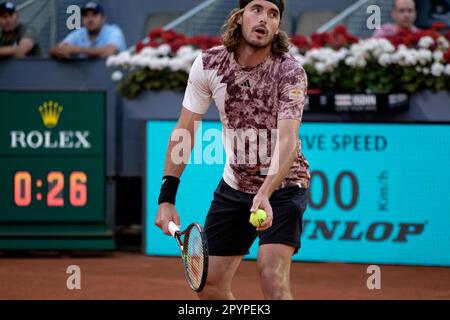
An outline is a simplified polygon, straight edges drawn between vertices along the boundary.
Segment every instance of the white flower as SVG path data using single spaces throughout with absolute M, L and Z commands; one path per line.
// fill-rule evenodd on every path
M 326 66 L 325 64 L 321 62 L 317 62 L 314 66 L 316 70 L 319 74 L 321 74 L 326 71 Z
M 188 64 L 186 65 L 186 64 L 184 65 L 182 70 L 186 72 L 188 74 L 189 74 L 192 67 L 192 64 Z
M 425 36 L 420 39 L 418 43 L 419 47 L 424 48 L 426 49 L 431 47 L 434 43 L 434 42 L 433 38 L 429 36 Z
M 422 72 L 422 67 L 418 66 L 414 69 L 418 72 Z
M 141 56 L 148 57 L 154 57 L 154 56 L 158 55 L 158 50 L 156 48 L 150 47 L 145 47 L 140 53 Z
M 383 53 L 378 59 L 378 63 L 382 66 L 384 66 L 388 65 L 392 63 L 392 57 L 391 55 L 387 53 Z
M 163 63 L 162 63 L 160 58 L 153 58 L 148 60 L 147 65 L 150 69 L 155 70 L 162 70 L 164 67 Z
M 134 55 L 130 60 L 130 64 L 135 67 L 145 67 L 147 64 L 148 59 L 152 59 L 139 55 Z
M 182 59 L 178 58 L 173 58 L 175 59 L 171 59 L 168 63 L 169 67 L 172 71 L 178 71 L 183 69 L 184 64 Z
M 349 50 L 345 48 L 341 48 L 337 53 L 337 58 L 338 56 L 339 60 L 341 60 L 345 59 L 345 58 L 349 52 Z
M 444 71 L 447 76 L 450 76 L 450 64 L 446 64 L 445 69 L 445 71 Z
M 365 61 L 364 57 L 360 57 L 356 59 L 356 66 L 362 68 L 366 66 L 367 64 L 366 59 Z
M 437 42 L 438 46 L 445 50 L 449 48 L 450 46 L 450 44 L 445 37 L 441 36 L 437 38 Z
M 194 50 L 192 46 L 183 46 L 179 48 L 176 55 L 179 57 L 187 56 L 191 55 L 194 51 Z
M 443 58 L 444 55 L 442 51 L 436 50 L 438 51 L 434 51 L 433 56 L 433 57 L 436 62 L 440 62 Z
M 345 64 L 352 67 L 355 67 L 356 63 L 356 58 L 352 56 L 348 56 L 345 60 Z
M 161 44 L 163 45 L 160 45 L 157 49 L 158 54 L 164 56 L 166 56 L 170 54 L 171 50 L 171 49 L 170 45 L 166 44 Z
M 398 48 L 399 51 L 407 51 L 408 49 L 409 48 L 405 45 L 404 44 L 400 44 Z
M 299 53 L 299 51 L 298 47 L 294 46 L 291 46 L 289 49 L 289 54 L 293 55 L 293 56 Z
M 393 53 L 395 50 L 395 48 L 389 40 L 382 38 L 380 40 L 379 38 L 379 43 L 384 52 L 389 53 Z
M 368 40 L 364 42 L 363 41 L 362 48 L 366 51 L 370 51 L 374 50 L 376 45 L 376 41 L 373 41 L 377 39 L 375 39 L 370 39 Z
M 431 74 L 436 77 L 438 77 L 442 75 L 443 72 L 444 74 L 445 69 L 444 65 L 443 65 L 440 63 L 434 63 L 431 67 Z
M 308 63 L 305 62 L 307 62 L 306 58 L 302 55 L 300 54 L 296 54 L 292 56 L 303 66 Z
M 420 63 L 420 64 L 424 65 L 431 61 L 433 57 L 431 51 L 426 49 L 419 49 L 418 52 L 418 59 Z
M 131 56 L 130 52 L 126 51 L 125 51 L 123 52 L 122 52 L 117 56 L 116 65 L 121 66 L 123 66 L 129 64 L 131 60 Z
M 404 56 L 405 65 L 410 66 L 416 65 L 417 61 L 417 60 L 413 52 L 406 52 Z
M 428 75 L 430 73 L 430 69 L 426 67 L 425 66 L 422 70 L 423 74 Z
M 116 71 L 112 73 L 112 80 L 117 82 L 118 81 L 122 80 L 123 76 L 123 73 L 120 71 Z
M 129 64 L 131 60 L 131 56 L 129 52 L 128 51 L 124 51 L 117 55 L 111 56 L 107 58 L 106 65 L 108 67 L 124 67 Z
M 117 56 L 113 55 L 114 56 L 109 56 L 106 61 L 106 65 L 108 68 L 113 67 L 115 67 L 116 66 Z

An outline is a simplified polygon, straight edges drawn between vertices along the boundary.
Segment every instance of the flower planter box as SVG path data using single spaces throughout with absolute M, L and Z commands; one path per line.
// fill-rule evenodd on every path
M 340 114 L 377 114 L 381 117 L 386 114 L 386 121 L 390 120 L 392 115 L 402 115 L 402 119 L 406 122 L 422 121 L 443 122 L 450 122 L 450 91 L 425 91 L 409 96 L 403 93 L 383 94 L 364 94 L 351 92 L 347 93 L 309 93 L 309 104 L 305 109 L 305 114 L 320 113 L 324 121 L 328 121 L 327 114 L 333 115 L 333 119 Z M 135 120 L 173 120 L 178 118 L 181 109 L 184 92 L 164 90 L 162 91 L 147 91 L 134 100 L 123 99 L 124 119 Z M 212 105 L 204 116 L 204 120 L 219 120 L 219 115 L 216 106 Z

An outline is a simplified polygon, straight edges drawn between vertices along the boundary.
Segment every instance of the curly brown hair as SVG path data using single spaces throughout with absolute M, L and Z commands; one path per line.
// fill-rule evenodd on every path
M 222 42 L 229 52 L 232 52 L 236 50 L 240 42 L 242 34 L 241 26 L 237 23 L 240 16 L 242 16 L 244 9 L 235 8 L 230 14 L 226 21 L 222 27 L 221 36 Z M 274 38 L 272 45 L 272 52 L 276 54 L 280 54 L 287 53 L 291 44 L 288 36 L 286 32 L 280 30 L 278 34 Z

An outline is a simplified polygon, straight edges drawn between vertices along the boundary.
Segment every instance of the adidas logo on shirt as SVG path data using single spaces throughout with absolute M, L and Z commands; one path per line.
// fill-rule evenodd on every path
M 251 84 L 249 80 L 248 79 L 246 80 L 240 84 L 241 87 L 250 88 L 251 88 Z

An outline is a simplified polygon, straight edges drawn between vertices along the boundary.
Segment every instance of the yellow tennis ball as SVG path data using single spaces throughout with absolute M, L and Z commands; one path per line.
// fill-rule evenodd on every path
M 249 222 L 255 227 L 260 227 L 267 217 L 267 215 L 265 211 L 261 209 L 256 210 L 256 212 L 252 213 L 251 213 Z

